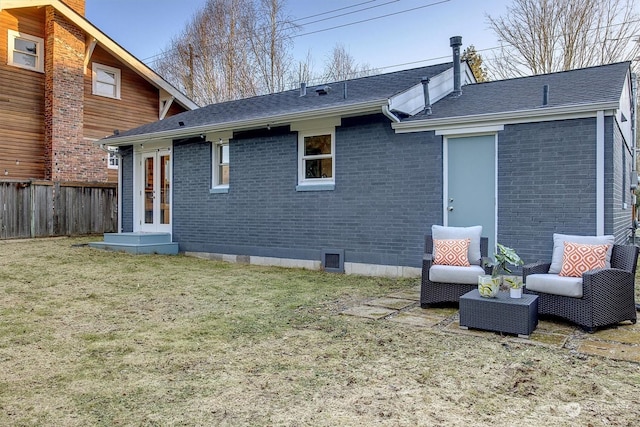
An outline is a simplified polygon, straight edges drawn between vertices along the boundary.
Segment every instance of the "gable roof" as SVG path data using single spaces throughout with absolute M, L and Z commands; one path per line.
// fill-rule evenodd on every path
M 390 98 L 414 86 L 421 84 L 421 79 L 425 77 L 432 78 L 452 68 L 452 63 L 447 63 L 325 84 L 315 87 L 307 87 L 305 96 L 301 96 L 301 90 L 297 89 L 271 94 L 214 104 L 166 118 L 107 138 L 109 145 L 122 145 L 142 139 L 177 138 L 204 132 L 223 132 L 287 124 L 296 121 L 379 112 L 389 105 Z M 318 94 L 317 89 L 328 92 L 323 95 Z
M 432 106 L 432 113 L 428 116 L 424 111 L 393 125 L 396 130 L 406 130 L 421 126 L 440 126 L 448 124 L 478 122 L 492 119 L 510 117 L 514 119 L 574 112 L 618 109 L 624 85 L 630 71 L 630 61 L 548 74 L 464 85 L 460 96 L 449 95 Z M 548 84 L 548 104 L 543 107 L 543 87 Z
M 127 65 L 135 72 L 154 86 L 165 91 L 177 102 L 186 109 L 191 110 L 198 108 L 198 105 L 152 70 L 145 64 L 135 57 L 92 24 L 84 17 L 68 6 L 63 1 L 57 0 L 0 0 L 0 10 L 7 9 L 40 7 L 45 6 L 50 6 L 56 9 L 70 21 L 94 39 L 106 50 Z

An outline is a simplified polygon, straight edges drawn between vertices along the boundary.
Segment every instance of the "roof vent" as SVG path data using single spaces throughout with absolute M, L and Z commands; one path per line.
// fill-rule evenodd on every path
M 423 86 L 424 106 L 424 110 L 425 114 L 430 115 L 432 114 L 432 108 L 430 100 L 429 87 L 430 78 L 424 77 L 420 80 Z
M 301 82 L 300 85 L 300 97 L 306 96 L 306 88 L 307 90 L 306 84 L 305 82 Z
M 317 90 L 315 90 L 318 95 L 327 95 L 331 89 L 331 87 L 327 85 L 324 86 L 322 86 L 315 89 Z
M 461 85 L 461 80 L 460 47 L 462 44 L 462 36 L 455 36 L 450 38 L 450 47 L 452 47 L 453 55 L 453 68 L 454 78 L 453 93 L 455 96 L 459 96 L 462 94 Z
M 548 106 L 549 100 L 549 85 L 544 85 L 543 88 L 543 99 L 542 106 Z

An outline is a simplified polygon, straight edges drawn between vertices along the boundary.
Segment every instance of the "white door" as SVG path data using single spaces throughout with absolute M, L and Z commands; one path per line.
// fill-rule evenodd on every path
M 445 144 L 445 160 L 444 164 L 445 178 L 444 194 L 445 224 L 451 226 L 466 226 L 483 225 L 482 236 L 489 239 L 489 256 L 492 256 L 495 250 L 497 221 L 496 188 L 496 134 L 489 135 L 447 138 Z
M 136 231 L 149 232 L 171 232 L 171 180 L 172 174 L 170 149 L 158 149 L 140 153 L 136 161 L 138 165 L 136 199 L 136 217 L 135 221 Z

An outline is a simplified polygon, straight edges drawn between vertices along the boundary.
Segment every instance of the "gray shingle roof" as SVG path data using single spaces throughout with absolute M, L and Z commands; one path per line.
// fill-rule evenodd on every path
M 191 111 L 186 112 L 121 133 L 119 137 L 135 136 L 196 127 L 261 119 L 267 123 L 270 118 L 286 114 L 314 111 L 340 106 L 354 106 L 373 101 L 383 101 L 419 83 L 423 77 L 433 77 L 452 67 L 452 62 L 447 63 L 348 80 L 320 85 L 331 87 L 330 93 L 322 96 L 316 94 L 315 87 L 307 87 L 307 95 L 301 98 L 299 89 L 210 105 Z M 342 96 L 345 81 L 347 85 L 347 97 Z M 184 127 L 179 126 L 178 122 L 184 122 Z
M 432 114 L 428 116 L 423 112 L 402 121 L 439 119 L 496 113 L 502 113 L 542 108 L 544 84 L 549 86 L 548 107 L 559 107 L 606 102 L 615 102 L 619 100 L 630 63 L 623 62 L 613 64 L 542 75 L 480 83 L 463 86 L 461 96 L 449 95 L 432 106 Z

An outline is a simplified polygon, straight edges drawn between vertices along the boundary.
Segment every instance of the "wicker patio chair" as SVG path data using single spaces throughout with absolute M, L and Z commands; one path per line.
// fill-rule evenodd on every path
M 594 332 L 596 328 L 612 325 L 628 320 L 635 324 L 637 317 L 634 296 L 634 283 L 638 254 L 638 246 L 613 245 L 611 260 L 611 268 L 595 269 L 582 274 L 582 294 L 581 298 L 531 291 L 525 287 L 525 293 L 538 295 L 538 312 L 542 315 L 549 315 L 565 319 L 578 325 L 588 332 Z M 536 263 L 523 266 L 523 278 L 526 284 L 527 276 L 533 274 L 547 274 L 551 263 Z
M 425 235 L 425 253 L 423 257 L 422 270 L 421 292 L 420 301 L 422 308 L 426 308 L 431 304 L 450 302 L 459 302 L 459 298 L 466 293 L 477 288 L 477 283 L 471 284 L 432 282 L 429 277 L 429 271 L 432 267 L 433 255 L 433 239 L 431 234 Z M 485 263 L 488 251 L 488 238 L 481 236 L 480 243 L 480 250 L 482 258 L 480 265 L 485 265 Z M 486 265 L 484 268 L 485 274 L 491 274 L 492 267 Z

